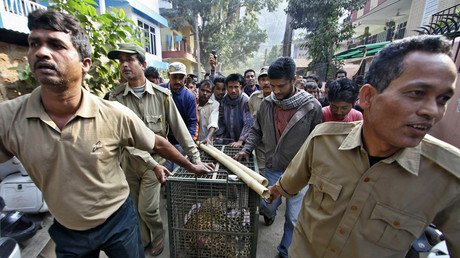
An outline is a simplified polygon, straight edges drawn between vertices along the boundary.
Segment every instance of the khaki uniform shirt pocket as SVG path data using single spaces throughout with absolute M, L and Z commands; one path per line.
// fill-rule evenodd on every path
M 332 214 L 334 210 L 336 203 L 342 189 L 342 186 L 334 183 L 327 179 L 319 176 L 316 174 L 312 174 L 310 178 L 309 183 L 311 185 L 311 189 L 313 196 L 313 204 L 318 210 L 322 211 L 326 214 Z
M 391 250 L 402 251 L 407 250 L 415 239 L 420 236 L 427 224 L 421 218 L 409 215 L 405 212 L 391 207 L 385 204 L 377 203 L 371 214 L 369 222 L 365 228 L 364 231 L 366 238 L 380 246 L 391 249 Z
M 146 125 L 155 133 L 165 137 L 162 132 L 163 130 L 163 119 L 162 115 L 146 115 L 145 118 Z

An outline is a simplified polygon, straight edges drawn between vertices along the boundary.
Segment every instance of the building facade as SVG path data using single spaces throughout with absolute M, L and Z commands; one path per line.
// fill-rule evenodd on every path
M 39 9 L 46 9 L 48 5 L 48 1 L 30 0 L 0 0 L 0 101 L 13 98 L 29 91 L 25 83 L 19 82 L 20 71 L 24 71 L 27 63 L 27 36 L 29 32 L 27 25 L 27 15 L 34 10 Z M 163 62 L 162 53 L 162 45 L 161 28 L 168 27 L 168 21 L 159 14 L 159 0 L 97 0 L 98 10 L 101 14 L 110 8 L 123 9 L 126 14 L 144 33 L 144 46 L 147 52 L 146 57 L 147 65 L 156 67 L 161 70 L 166 70 L 169 63 Z

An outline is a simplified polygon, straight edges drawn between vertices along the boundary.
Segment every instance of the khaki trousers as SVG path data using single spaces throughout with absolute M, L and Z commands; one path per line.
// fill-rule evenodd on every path
M 163 223 L 161 219 L 159 207 L 160 201 L 160 193 L 161 185 L 158 181 L 153 171 L 147 167 L 145 162 L 140 158 L 130 154 L 125 150 L 122 155 L 121 165 L 125 173 L 126 178 L 130 188 L 130 193 L 138 212 L 140 224 L 141 239 L 145 248 L 151 243 L 154 246 L 161 242 L 164 236 Z

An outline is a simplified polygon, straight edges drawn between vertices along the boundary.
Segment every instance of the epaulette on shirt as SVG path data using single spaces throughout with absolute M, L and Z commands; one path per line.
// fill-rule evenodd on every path
M 171 91 L 167 88 L 163 87 L 153 83 L 149 83 L 152 85 L 152 88 L 157 90 L 167 95 L 171 95 Z
M 123 84 L 122 84 L 118 86 L 111 92 L 110 93 L 110 97 L 113 98 L 117 97 L 118 95 L 123 93 L 125 89 L 125 88 L 127 85 L 127 83 Z
M 422 150 L 421 148 L 422 155 L 433 161 L 441 167 L 459 179 L 460 179 L 460 150 L 454 146 L 440 140 L 432 136 L 427 134 L 422 141 Z
M 350 133 L 354 127 L 356 127 L 361 121 L 356 121 L 354 122 L 347 123 L 339 122 L 331 122 L 321 123 L 317 125 L 314 129 L 311 134 L 316 136 L 323 135 L 344 135 Z

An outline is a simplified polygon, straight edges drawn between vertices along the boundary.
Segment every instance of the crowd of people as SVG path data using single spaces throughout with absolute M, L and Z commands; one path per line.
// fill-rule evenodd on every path
M 451 58 L 450 42 L 439 36 L 423 36 L 408 38 L 389 44 L 375 57 L 363 81 L 348 79 L 346 71 L 338 70 L 333 80 L 326 82 L 324 92 L 316 74 L 298 78 L 293 58 L 281 57 L 257 74 L 254 69 L 225 76 L 216 70 L 217 58 L 214 52 L 210 57 L 211 71 L 205 80 L 197 82 L 195 77 L 187 73 L 185 65 L 179 62 L 170 63 L 167 73 L 168 81 L 164 83 L 157 70 L 146 65 L 144 48 L 126 42 L 109 52 L 108 57 L 118 61 L 121 75 L 125 81 L 107 95 L 108 101 L 91 94 L 82 87 L 84 76 L 91 66 L 91 49 L 87 36 L 77 20 L 70 15 L 50 10 L 36 10 L 29 15 L 29 64 L 40 86 L 30 94 L 0 104 L 0 163 L 16 155 L 20 159 L 32 179 L 41 191 L 55 220 L 48 233 L 56 244 L 57 257 L 98 257 L 100 249 L 110 257 L 144 257 L 145 251 L 154 256 L 160 255 L 164 247 L 164 228 L 159 212 L 160 187 L 176 164 L 195 174 L 209 173 L 214 165 L 202 163 L 195 141 L 224 144 L 242 148 L 234 159 L 245 160 L 255 150 L 261 173 L 269 180 L 270 200 L 260 202 L 260 212 L 266 225 L 272 225 L 284 195 L 286 206 L 283 234 L 278 247 L 279 257 L 404 257 L 412 242 L 431 223 L 435 223 L 444 233 L 451 257 L 460 257 L 460 150 L 428 135 L 431 127 L 443 117 L 447 103 L 454 93 L 457 70 Z

